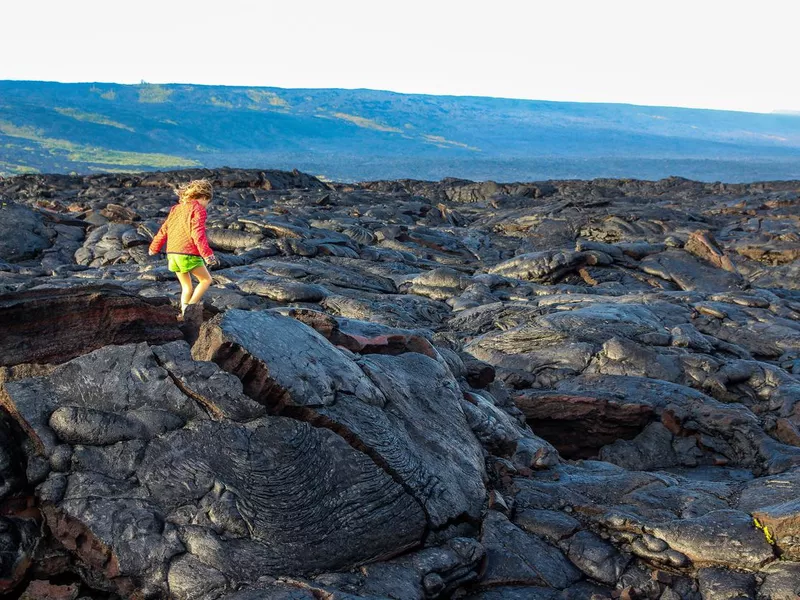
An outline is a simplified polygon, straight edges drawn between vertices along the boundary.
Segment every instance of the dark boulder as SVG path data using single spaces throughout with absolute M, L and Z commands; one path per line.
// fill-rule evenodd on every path
M 23 205 L 15 203 L 3 202 L 0 206 L 0 260 L 11 262 L 16 262 L 36 257 L 45 249 L 50 247 L 55 236 L 55 232 L 50 228 L 41 214 Z
M 195 598 L 210 581 L 217 591 L 285 572 L 305 574 L 345 568 L 396 554 L 420 543 L 426 527 L 423 509 L 391 476 L 334 432 L 286 417 L 255 416 L 264 410 L 243 395 L 239 381 L 210 364 L 185 371 L 187 346 L 179 344 L 154 351 L 145 344 L 104 348 L 62 365 L 49 376 L 6 383 L 4 403 L 34 443 L 36 456 L 47 460 L 49 473 L 36 491 L 52 534 L 97 574 L 109 579 L 120 593 L 156 593 Z M 205 584 L 190 575 L 198 569 L 210 577 Z M 249 417 L 244 423 L 223 415 Z M 347 536 L 332 535 L 338 531 L 349 531 Z M 309 547 L 307 539 L 319 540 Z
M 479 445 L 469 429 L 459 401 L 460 389 L 446 366 L 422 354 L 411 352 L 395 356 L 368 355 L 355 362 L 312 329 L 296 320 L 271 313 L 250 313 L 232 310 L 206 323 L 193 350 L 194 358 L 213 361 L 242 379 L 246 393 L 274 413 L 288 415 L 337 432 L 357 448 L 367 453 L 408 489 L 426 509 L 432 527 L 440 527 L 462 515 L 477 517 L 485 496 L 483 466 Z

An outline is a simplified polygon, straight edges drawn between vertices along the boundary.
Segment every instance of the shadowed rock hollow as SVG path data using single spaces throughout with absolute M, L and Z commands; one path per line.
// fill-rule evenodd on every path
M 28 598 L 331 599 L 536 598 L 724 598 L 795 599 L 800 593 L 800 204 L 800 183 L 705 184 L 678 179 L 567 181 L 503 184 L 457 180 L 327 184 L 300 173 L 223 170 L 128 175 L 24 176 L 0 180 L 3 211 L 0 276 L 0 594 Z M 178 285 L 162 259 L 147 256 L 147 245 L 174 200 L 172 186 L 198 176 L 212 178 L 217 195 L 209 210 L 209 241 L 220 259 L 202 314 L 177 323 Z

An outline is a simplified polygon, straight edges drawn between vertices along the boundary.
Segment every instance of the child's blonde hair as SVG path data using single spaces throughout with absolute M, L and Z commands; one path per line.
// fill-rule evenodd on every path
M 179 186 L 176 191 L 180 203 L 184 203 L 190 200 L 198 198 L 208 198 L 210 201 L 213 197 L 213 185 L 206 179 L 200 179 L 198 180 L 194 180 Z

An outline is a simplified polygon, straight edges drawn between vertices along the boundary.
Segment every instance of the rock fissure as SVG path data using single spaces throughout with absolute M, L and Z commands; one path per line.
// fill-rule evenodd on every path
M 224 414 L 214 402 L 186 386 L 182 380 L 160 360 L 156 354 L 156 361 L 167 373 L 172 381 L 178 389 L 188 397 L 193 399 L 210 417 L 219 420 L 224 418 Z

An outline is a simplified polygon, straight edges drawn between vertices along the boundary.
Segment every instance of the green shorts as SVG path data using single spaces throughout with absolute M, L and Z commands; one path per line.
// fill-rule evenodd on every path
M 171 253 L 167 255 L 168 261 L 168 267 L 170 271 L 184 273 L 189 272 L 198 267 L 206 265 L 203 258 L 199 256 L 179 254 Z

